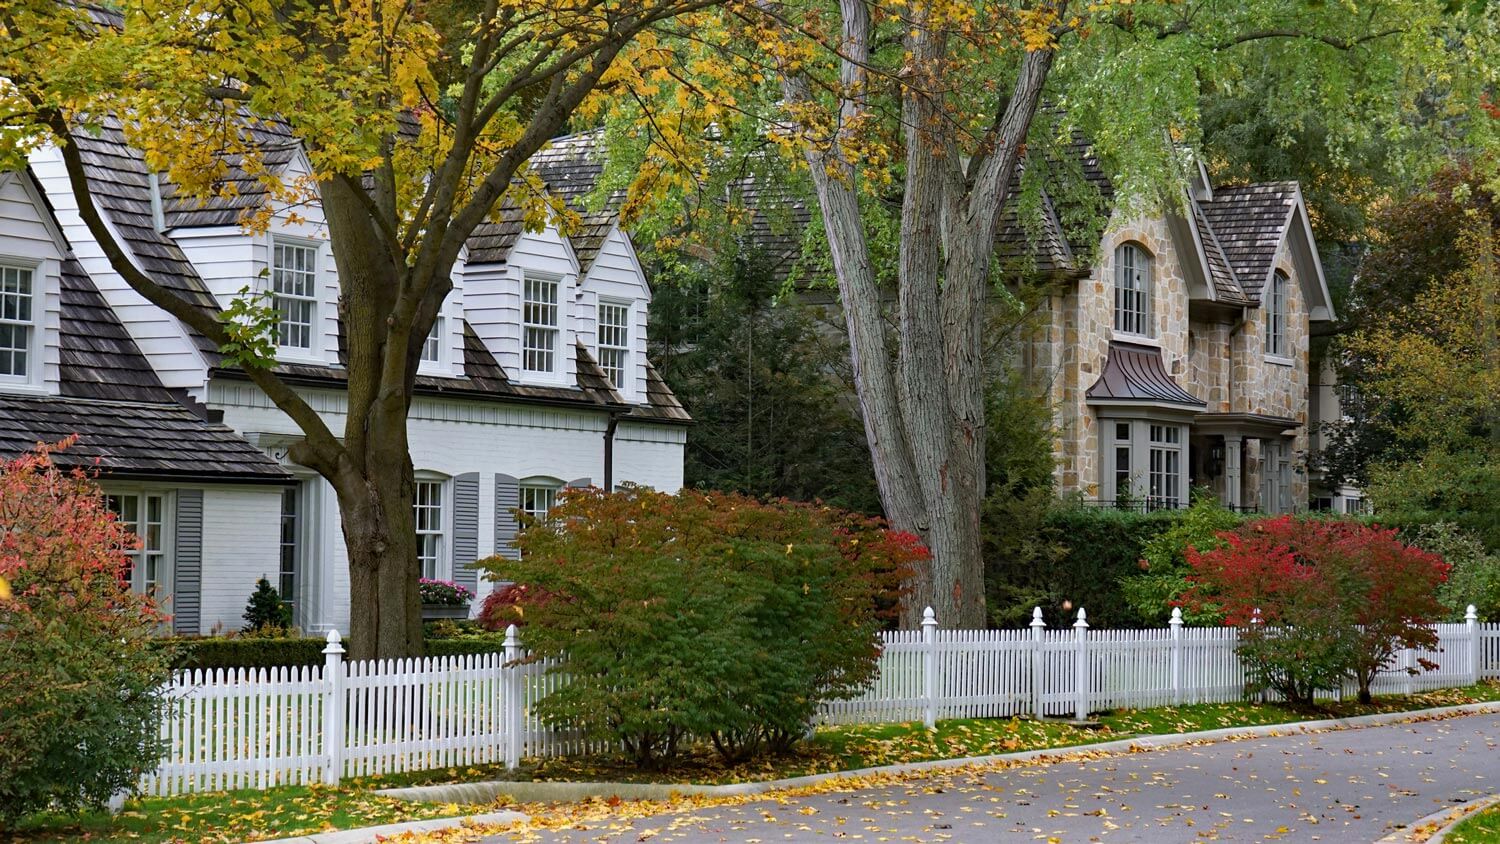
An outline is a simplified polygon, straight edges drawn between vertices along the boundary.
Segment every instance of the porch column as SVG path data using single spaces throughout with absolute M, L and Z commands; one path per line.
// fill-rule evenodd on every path
M 1225 472 L 1227 489 L 1226 504 L 1231 510 L 1238 510 L 1242 505 L 1242 436 L 1225 434 L 1224 439 L 1225 461 Z

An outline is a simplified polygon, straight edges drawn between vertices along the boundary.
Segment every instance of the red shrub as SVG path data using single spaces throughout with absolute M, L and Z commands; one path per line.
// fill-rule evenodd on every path
M 1443 615 L 1436 588 L 1446 579 L 1448 567 L 1440 557 L 1400 542 L 1396 531 L 1349 522 L 1282 516 L 1248 523 L 1236 531 L 1220 534 L 1227 544 L 1204 554 L 1190 548 L 1186 556 L 1193 570 L 1183 603 L 1193 608 L 1221 607 L 1227 623 L 1245 629 L 1245 649 L 1266 682 L 1295 702 L 1310 703 L 1312 691 L 1351 676 L 1358 682 L 1361 700 L 1369 700 L 1369 684 L 1400 647 L 1434 647 L 1437 637 L 1429 624 Z M 1258 610 L 1260 624 L 1253 623 Z

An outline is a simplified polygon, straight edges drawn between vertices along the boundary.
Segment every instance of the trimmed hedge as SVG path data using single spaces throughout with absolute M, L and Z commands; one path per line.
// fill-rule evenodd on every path
M 161 640 L 161 646 L 173 650 L 172 668 L 180 669 L 218 669 L 324 665 L 325 658 L 323 652 L 326 642 L 322 637 L 206 637 L 202 638 L 169 638 Z M 503 651 L 504 634 L 484 632 L 429 639 L 425 642 L 427 656 L 451 656 L 499 652 Z

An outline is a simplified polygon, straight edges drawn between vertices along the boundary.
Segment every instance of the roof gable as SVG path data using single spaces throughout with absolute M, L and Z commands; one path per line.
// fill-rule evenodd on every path
M 1245 293 L 1251 302 L 1258 303 L 1263 289 L 1270 276 L 1277 255 L 1287 235 L 1293 213 L 1300 203 L 1300 192 L 1295 182 L 1273 182 L 1234 187 L 1216 187 L 1211 200 L 1198 203 L 1209 226 L 1234 270 Z

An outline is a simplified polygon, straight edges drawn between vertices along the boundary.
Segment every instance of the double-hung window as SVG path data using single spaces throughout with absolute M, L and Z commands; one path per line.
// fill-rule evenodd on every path
M 273 244 L 271 270 L 273 301 L 278 313 L 277 330 L 277 343 L 282 348 L 307 351 L 313 351 L 317 311 L 317 252 L 316 247 L 278 241 Z
M 1129 422 L 1114 423 L 1115 439 L 1114 450 L 1114 497 L 1117 503 L 1127 501 L 1132 497 L 1131 493 L 1132 463 L 1131 426 Z
M 1182 427 L 1175 425 L 1151 424 L 1149 434 L 1149 493 L 1148 502 L 1152 509 L 1179 507 L 1182 502 L 1182 484 L 1181 479 L 1183 462 L 1182 447 Z
M 0 375 L 10 379 L 26 379 L 30 377 L 36 313 L 34 284 L 35 274 L 33 269 L 10 266 L 0 266 Z
M 166 530 L 167 508 L 167 497 L 164 493 L 126 492 L 105 494 L 106 508 L 115 515 L 117 521 L 139 539 L 139 546 L 126 551 L 130 566 L 129 581 L 133 590 L 147 595 L 160 596 L 166 593 L 170 576 Z
M 630 314 L 630 306 L 621 303 L 601 302 L 598 308 L 598 363 L 615 388 L 622 389 L 626 387 L 630 360 L 628 323 Z
M 301 544 L 300 487 L 290 487 L 283 490 L 281 503 L 278 592 L 283 601 L 294 608 L 298 599 L 297 579 Z
M 520 511 L 525 515 L 538 520 L 544 519 L 555 505 L 562 484 L 544 480 L 529 480 L 520 484 Z
M 1115 255 L 1114 329 L 1118 332 L 1150 337 L 1151 258 L 1145 249 L 1134 243 L 1126 243 L 1117 248 Z
M 444 320 L 440 315 L 435 321 L 424 341 L 420 356 L 420 362 L 436 364 L 441 362 L 441 354 Z
M 1288 279 L 1279 269 L 1273 276 L 1264 298 L 1265 338 L 1265 354 L 1284 358 L 1289 355 L 1287 339 L 1287 297 Z
M 444 482 L 435 480 L 418 480 L 415 484 L 414 517 L 418 557 L 421 564 L 422 578 L 437 579 L 441 571 L 444 540 Z
M 554 375 L 558 368 L 560 325 L 560 281 L 527 276 L 523 280 L 523 326 L 522 367 L 524 372 L 533 374 Z

